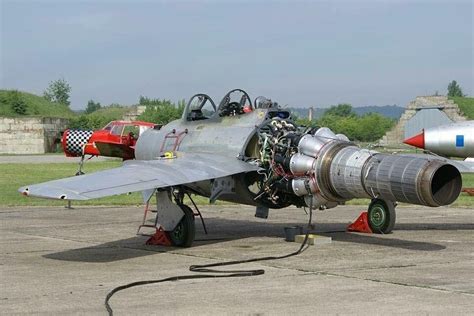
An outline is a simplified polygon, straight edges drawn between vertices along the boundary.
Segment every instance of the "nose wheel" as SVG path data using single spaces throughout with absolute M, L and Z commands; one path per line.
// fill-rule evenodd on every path
M 368 222 L 371 229 L 374 233 L 386 234 L 391 233 L 395 225 L 396 218 L 395 205 L 392 201 L 388 201 L 380 199 L 373 199 L 369 206 L 368 211 Z

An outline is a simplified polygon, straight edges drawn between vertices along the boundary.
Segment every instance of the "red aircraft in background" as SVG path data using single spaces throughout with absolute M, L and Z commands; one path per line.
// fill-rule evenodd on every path
M 139 136 L 147 129 L 157 127 L 157 124 L 141 121 L 111 121 L 102 129 L 94 131 L 94 130 L 69 129 L 64 131 L 62 138 L 62 147 L 67 157 L 81 157 L 79 170 L 76 175 L 83 174 L 82 169 L 85 155 L 91 155 L 89 159 L 95 156 L 105 156 L 122 158 L 123 160 L 134 159 L 134 147 Z

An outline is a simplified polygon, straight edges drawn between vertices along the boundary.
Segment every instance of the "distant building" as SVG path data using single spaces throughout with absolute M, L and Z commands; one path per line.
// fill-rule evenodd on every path
M 460 109 L 453 101 L 444 96 L 420 96 L 408 104 L 405 111 L 400 118 L 397 124 L 388 132 L 382 138 L 379 143 L 383 146 L 404 146 L 403 141 L 404 139 L 415 135 L 421 132 L 425 128 L 433 127 L 453 122 L 464 121 L 467 119 L 462 116 Z
M 0 154 L 41 154 L 51 152 L 56 152 L 61 138 L 61 133 L 67 128 L 68 120 L 61 118 L 35 117 L 0 117 Z

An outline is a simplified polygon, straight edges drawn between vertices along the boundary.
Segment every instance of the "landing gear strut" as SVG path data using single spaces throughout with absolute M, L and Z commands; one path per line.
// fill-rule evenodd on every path
M 84 153 L 81 157 L 81 159 L 79 163 L 79 168 L 75 175 L 77 176 L 85 174 L 82 169 L 83 169 L 83 167 L 85 160 L 85 156 Z M 93 158 L 94 156 L 95 155 L 91 155 L 86 161 L 87 161 Z
M 82 154 L 81 159 L 79 164 L 79 168 L 75 175 L 77 176 L 82 175 L 85 173 L 82 170 L 84 162 L 85 156 L 83 155 Z
M 145 225 L 146 215 L 148 209 L 146 209 L 142 225 L 138 228 L 145 227 L 152 227 L 156 228 L 156 232 L 146 244 L 171 245 L 179 247 L 190 247 L 194 241 L 195 235 L 195 215 L 191 208 L 184 204 L 184 191 L 179 188 L 171 188 L 167 190 L 159 190 L 155 192 L 157 207 L 156 217 L 154 225 Z
M 373 199 L 369 206 L 368 211 L 368 222 L 371 229 L 374 233 L 387 234 L 393 231 L 396 219 L 395 204 L 394 202 L 380 199 Z
M 168 232 L 170 240 L 174 246 L 183 247 L 190 247 L 194 241 L 195 233 L 195 225 L 194 214 L 190 207 L 186 205 L 182 204 L 178 205 L 181 209 L 183 211 L 184 215 L 180 222 L 178 224 L 172 231 Z

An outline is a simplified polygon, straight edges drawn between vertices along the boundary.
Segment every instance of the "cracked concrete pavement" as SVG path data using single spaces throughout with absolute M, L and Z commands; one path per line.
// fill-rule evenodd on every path
M 356 206 L 341 206 L 335 209 L 315 213 L 315 229 L 318 234 L 332 237 L 332 244 L 311 246 L 303 253 L 291 258 L 226 267 L 232 269 L 265 269 L 265 274 L 257 277 L 188 280 L 136 287 L 116 294 L 110 301 L 116 314 L 250 314 L 254 315 L 295 314 L 468 314 L 474 310 L 474 210 L 459 208 L 398 207 L 395 232 L 387 235 L 373 235 L 343 232 L 348 223 L 356 218 L 363 208 Z M 285 254 L 295 251 L 300 245 L 284 241 L 284 227 L 307 222 L 307 216 L 301 209 L 291 208 L 271 211 L 269 220 L 254 218 L 254 208 L 239 205 L 201 206 L 210 234 L 205 236 L 198 220 L 196 242 L 192 248 L 183 249 L 144 245 L 147 237 L 134 235 L 143 215 L 141 207 L 78 207 L 71 210 L 60 207 L 1 208 L 0 308 L 3 314 L 105 314 L 104 301 L 106 294 L 116 286 L 136 281 L 194 274 L 188 271 L 189 265 Z

